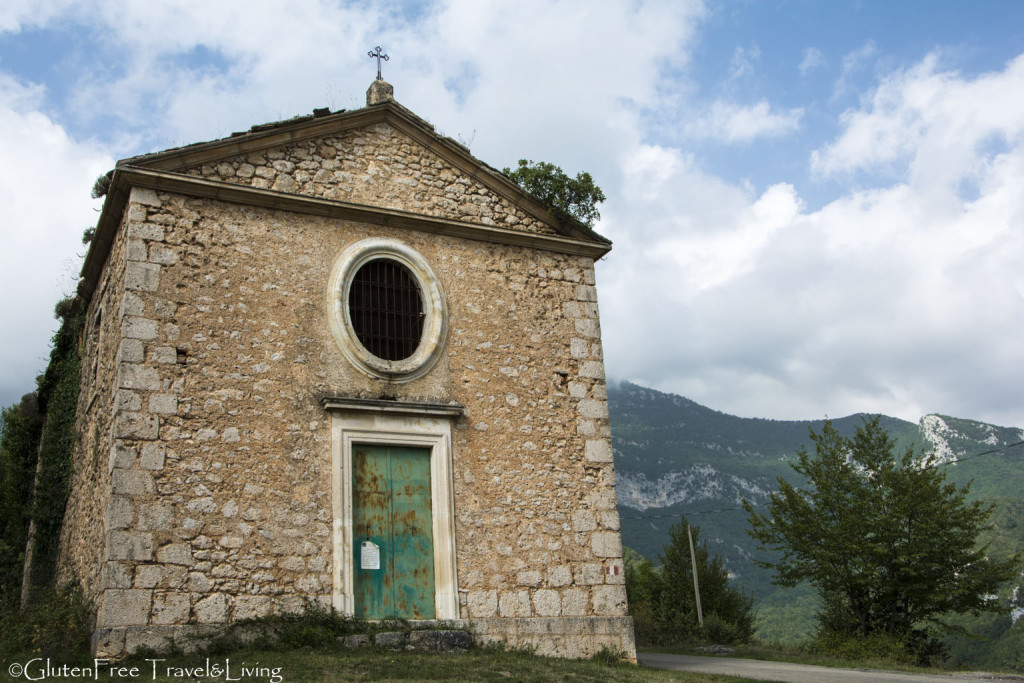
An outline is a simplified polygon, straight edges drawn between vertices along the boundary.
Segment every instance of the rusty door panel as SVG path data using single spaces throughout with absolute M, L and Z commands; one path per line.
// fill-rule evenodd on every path
M 416 619 L 435 619 L 429 449 L 358 445 L 353 449 L 353 527 L 355 614 L 359 617 L 370 619 L 393 617 Z M 380 552 L 380 569 L 362 569 L 361 554 L 363 541 L 375 542 Z

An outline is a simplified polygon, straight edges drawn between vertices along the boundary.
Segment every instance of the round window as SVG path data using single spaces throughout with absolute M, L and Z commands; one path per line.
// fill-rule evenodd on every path
M 368 351 L 379 358 L 390 361 L 405 360 L 413 355 L 421 340 L 424 314 L 419 287 L 410 272 L 400 262 L 385 258 L 379 258 L 370 261 L 360 267 L 354 276 L 349 290 L 348 303 L 349 317 L 358 340 Z
M 348 246 L 336 260 L 330 279 L 329 302 L 331 309 L 331 329 L 342 352 L 353 365 L 372 376 L 398 382 L 412 381 L 426 373 L 439 356 L 446 329 L 444 302 L 438 280 L 422 256 L 403 243 L 387 239 L 367 239 Z

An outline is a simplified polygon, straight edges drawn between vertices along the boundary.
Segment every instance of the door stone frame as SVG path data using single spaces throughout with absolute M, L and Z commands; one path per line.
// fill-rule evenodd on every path
M 354 581 L 354 548 L 352 531 L 352 449 L 354 444 L 387 445 L 422 447 L 430 449 L 431 509 L 434 549 L 435 613 L 438 620 L 459 619 L 456 561 L 454 495 L 452 475 L 452 421 L 463 413 L 460 406 L 339 398 L 324 399 L 324 404 L 331 417 L 333 539 L 332 576 L 332 606 L 342 614 L 353 615 L 355 610 Z

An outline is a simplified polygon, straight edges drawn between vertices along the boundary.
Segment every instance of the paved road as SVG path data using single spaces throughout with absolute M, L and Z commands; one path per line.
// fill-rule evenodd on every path
M 994 675 L 981 673 L 944 675 L 903 673 L 878 670 L 852 669 L 840 669 L 791 663 L 719 657 L 693 656 L 653 653 L 638 653 L 638 661 L 642 664 L 654 668 L 735 676 L 752 679 L 793 683 L 879 683 L 883 682 L 918 683 L 959 683 L 973 681 L 1024 681 L 1024 677 Z

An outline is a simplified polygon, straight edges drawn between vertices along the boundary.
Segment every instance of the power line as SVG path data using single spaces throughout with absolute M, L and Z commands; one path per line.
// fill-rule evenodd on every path
M 620 515 L 620 520 L 635 520 L 669 518 L 677 518 L 683 516 L 692 516 L 744 510 L 744 507 L 730 507 L 711 510 L 687 511 L 671 514 L 639 515 Z M 988 455 L 1004 451 L 1014 447 L 1024 445 L 1023 440 L 961 458 L 949 460 L 928 467 L 935 468 L 962 462 L 976 458 L 984 455 Z M 753 508 L 764 507 L 768 504 L 751 504 Z

